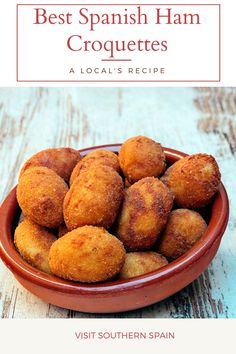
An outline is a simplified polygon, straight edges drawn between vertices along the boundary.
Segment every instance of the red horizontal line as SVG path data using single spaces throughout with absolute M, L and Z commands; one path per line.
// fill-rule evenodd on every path
M 132 61 L 132 59 L 101 59 L 101 61 Z

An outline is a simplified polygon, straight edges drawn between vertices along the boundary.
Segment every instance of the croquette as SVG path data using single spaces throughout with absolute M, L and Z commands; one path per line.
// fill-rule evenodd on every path
M 119 278 L 122 279 L 126 279 L 142 275 L 147 273 L 158 269 L 168 264 L 168 263 L 167 259 L 163 256 L 155 252 L 149 252 L 135 252 L 127 253 L 125 257 L 125 262 L 119 274 Z
M 117 215 L 123 196 L 123 181 L 119 174 L 111 167 L 103 165 L 100 165 L 93 168 L 92 166 L 77 177 L 74 181 L 64 200 L 64 218 L 67 228 L 70 230 L 83 226 L 88 225 L 100 226 L 108 228 L 112 225 Z
M 17 188 L 17 199 L 20 207 L 25 216 L 29 217 L 33 221 L 42 226 L 53 228 L 58 227 L 63 221 L 63 201 L 65 196 L 68 191 L 68 186 L 64 180 L 52 170 L 46 167 L 33 167 L 25 171 L 25 172 L 20 179 Z
M 161 237 L 157 250 L 159 252 L 169 259 L 173 260 L 181 256 L 193 246 L 201 237 L 204 233 L 207 227 L 206 223 L 200 214 L 192 210 L 184 209 L 177 209 L 172 211 L 170 215 L 166 226 Z
M 129 139 L 124 142 L 119 152 L 119 160 L 121 168 L 124 174 L 128 180 L 131 184 L 143 178 L 148 177 L 159 177 L 165 170 L 166 165 L 165 160 L 165 155 L 162 146 L 157 142 L 149 138 L 142 136 L 138 136 Z
M 64 279 L 86 283 L 93 283 L 115 279 L 127 279 L 139 276 L 155 271 L 181 256 L 195 245 L 204 234 L 207 228 L 209 205 L 219 188 L 221 176 L 217 163 L 211 155 L 201 153 L 185 157 L 174 163 L 166 171 L 166 158 L 164 150 L 160 143 L 143 136 L 137 136 L 124 141 L 118 154 L 108 150 L 94 150 L 82 158 L 79 151 L 69 148 L 57 148 L 47 149 L 37 153 L 27 160 L 21 169 L 16 194 L 22 214 L 14 234 L 15 246 L 22 258 L 37 269 Z
M 173 191 L 176 206 L 184 208 L 193 209 L 201 208 L 209 204 L 219 187 L 221 175 L 216 160 L 211 155 L 203 154 L 195 154 L 181 159 L 176 162 L 170 167 L 167 170 L 161 180 Z
M 22 257 L 30 264 L 36 268 L 44 272 L 50 273 L 50 270 L 48 260 L 49 251 L 52 244 L 56 241 L 56 237 L 45 228 L 36 224 L 32 221 L 28 219 L 24 219 L 18 226 L 15 231 L 14 238 L 14 242 L 17 249 Z
M 31 167 L 39 167 L 37 166 L 47 167 L 51 169 L 67 182 L 69 181 L 72 171 L 77 163 L 80 161 L 81 157 L 80 153 L 76 150 L 71 148 L 49 148 L 51 149 L 46 149 L 39 152 L 34 155 L 26 161 L 22 168 L 20 172 L 20 178 L 26 170 Z
M 120 172 L 120 169 L 118 157 L 114 152 L 107 150 L 95 150 L 85 156 L 74 168 L 70 178 L 70 184 L 72 184 L 76 177 L 78 177 L 81 172 L 96 164 L 97 165 L 104 165 L 112 167 L 115 171 Z
M 148 250 L 153 246 L 166 223 L 173 204 L 173 198 L 172 194 L 166 186 L 159 180 L 153 177 L 146 177 L 135 183 L 125 191 L 124 198 L 120 213 L 116 224 L 115 233 L 120 240 L 121 240 L 128 251 L 137 251 Z
M 49 253 L 49 263 L 51 271 L 56 275 L 65 279 L 89 283 L 103 281 L 110 279 L 120 272 L 125 260 L 125 251 L 123 245 L 118 239 L 103 228 L 91 226 L 85 226 L 74 230 L 73 230 L 57 240 L 52 246 Z

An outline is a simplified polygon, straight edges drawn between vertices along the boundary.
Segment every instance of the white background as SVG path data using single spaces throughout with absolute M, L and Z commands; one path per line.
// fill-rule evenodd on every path
M 176 6 L 168 5 L 160 7 L 162 16 L 167 14 L 167 7 L 172 9 L 172 13 L 183 13 L 199 14 L 200 24 L 186 25 L 165 24 L 167 19 L 161 19 L 162 24 L 156 25 L 156 6 L 140 6 L 141 12 L 147 15 L 148 24 L 138 25 L 114 25 L 98 24 L 94 26 L 94 31 L 89 31 L 89 24 L 80 25 L 78 19 L 85 20 L 78 15 L 81 8 L 88 8 L 87 17 L 91 13 L 98 13 L 100 17 L 103 13 L 113 14 L 111 13 L 124 14 L 127 7 L 128 13 L 137 13 L 137 6 L 85 6 L 54 5 L 38 7 L 45 9 L 47 19 L 52 14 L 64 14 L 68 12 L 72 14 L 72 24 L 52 24 L 48 21 L 44 24 L 33 24 L 36 20 L 35 6 L 19 6 L 18 44 L 19 81 L 33 81 L 92 80 L 136 80 L 200 81 L 219 81 L 219 6 Z M 114 59 L 132 59 L 128 62 L 105 62 L 100 60 L 109 58 L 111 53 L 104 51 L 72 51 L 67 48 L 67 40 L 72 34 L 81 36 L 82 40 L 74 39 L 72 42 L 76 48 L 83 45 L 83 40 L 106 42 L 107 41 L 129 41 L 148 40 L 161 42 L 165 40 L 169 48 L 165 51 L 134 51 L 114 52 Z M 165 68 L 165 74 L 142 73 L 130 74 L 128 68 Z M 86 68 L 91 69 L 98 68 L 99 73 L 86 73 Z M 71 66 L 75 70 L 75 74 L 69 73 Z M 117 68 L 122 68 L 122 74 L 117 73 Z M 106 73 L 101 72 L 104 67 Z
M 5 352 L 12 353 L 14 352 L 27 354 L 58 353 L 76 354 L 83 353 L 126 353 L 131 350 L 133 353 L 166 354 L 174 354 L 178 353 L 185 354 L 213 353 L 217 354 L 224 353 L 231 354 L 235 353 L 234 339 L 234 335 L 235 320 L 199 320 L 195 319 L 191 320 L 163 320 L 151 319 L 147 320 L 143 319 L 139 321 L 135 319 L 126 320 L 124 325 L 124 320 L 117 319 L 83 320 L 54 320 L 2 320 L 0 328 L 1 330 L 1 349 L 6 348 Z M 145 339 L 125 340 L 77 340 L 75 333 L 82 331 L 107 332 L 127 331 L 152 332 L 175 332 L 175 340 L 170 340 L 165 339 L 161 340 Z
M 17 83 L 16 78 L 16 2 L 12 0 L 7 2 L 1 2 L 0 7 L 1 44 L 0 73 L 0 85 L 3 86 L 47 86 L 58 86 L 59 83 Z M 222 58 L 222 77 L 220 83 L 191 83 L 171 83 L 171 86 L 231 86 L 235 85 L 236 79 L 235 69 L 236 56 L 236 52 L 234 49 L 234 35 L 236 32 L 235 14 L 236 6 L 235 2 L 227 0 L 221 1 L 220 2 L 222 6 L 222 48 L 221 52 Z M 209 54 L 204 49 L 202 52 L 202 58 L 207 61 Z M 115 86 L 133 86 L 133 83 L 116 83 Z M 99 86 L 101 83 L 84 83 L 83 86 Z M 26 65 L 29 71 L 31 66 L 31 62 L 25 57 Z M 159 86 L 170 86 L 170 83 L 158 83 Z M 105 86 L 114 86 L 114 83 L 104 83 Z M 71 86 L 73 83 L 69 82 L 70 83 L 63 83 L 64 86 Z M 144 86 L 146 83 L 135 83 L 135 85 Z M 212 42 L 209 42 L 209 49 L 213 48 Z M 209 0 L 207 2 L 212 4 L 216 3 L 215 1 Z M 50 3 L 58 3 L 59 1 L 52 0 Z M 156 83 L 147 83 L 146 85 L 156 85 Z M 179 1 L 174 0 L 170 3 L 179 3 Z M 32 61 L 32 65 L 35 65 L 35 57 Z M 127 1 L 127 3 L 137 3 L 134 1 Z M 34 2 L 39 4 L 43 1 L 34 1 Z M 189 4 L 196 2 L 194 1 L 188 1 Z M 97 3 L 93 0 L 89 3 Z M 71 3 L 76 3 L 76 1 L 71 1 Z M 40 57 L 36 59 L 40 61 Z M 74 83 L 76 86 L 79 83 Z M 152 3 L 157 3 L 156 1 Z M 205 1 L 201 3 L 206 3 Z M 162 2 L 163 4 L 167 2 Z

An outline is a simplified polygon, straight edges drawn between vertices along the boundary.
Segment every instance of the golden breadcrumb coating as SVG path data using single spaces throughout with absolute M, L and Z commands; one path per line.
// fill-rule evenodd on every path
M 117 222 L 115 233 L 119 239 L 123 242 L 126 249 L 131 251 L 146 250 L 150 249 L 156 241 L 166 223 L 173 204 L 173 196 L 167 187 L 159 180 L 153 177 L 147 177 L 135 183 L 125 191 L 123 203 Z
M 125 141 L 121 147 L 119 154 L 119 160 L 121 168 L 124 174 L 130 183 L 133 183 L 145 177 L 152 177 L 150 176 L 159 177 L 165 170 L 166 165 L 165 160 L 165 155 L 161 145 L 153 140 L 149 138 L 142 136 L 138 136 L 129 139 Z
M 126 279 L 142 275 L 147 273 L 158 269 L 168 264 L 168 263 L 167 259 L 163 256 L 155 252 L 149 252 L 135 252 L 127 253 L 125 258 L 125 262 L 119 274 L 119 278 L 122 279 Z
M 68 189 L 68 187 L 64 180 L 52 170 L 46 167 L 33 167 L 25 171 L 25 172 L 20 179 L 17 188 L 17 200 L 25 216 L 27 216 L 33 221 L 42 226 L 53 228 L 58 227 L 63 221 L 63 201 Z
M 28 219 L 24 219 L 18 226 L 15 230 L 14 238 L 14 242 L 17 249 L 22 257 L 30 264 L 36 268 L 47 273 L 50 273 L 50 270 L 48 260 L 49 251 L 52 244 L 56 241 L 56 237 L 45 228 L 36 224 L 32 221 Z
M 78 177 L 81 172 L 89 168 L 95 164 L 98 165 L 104 165 L 109 166 L 113 168 L 119 173 L 120 169 L 118 158 L 118 157 L 114 152 L 107 150 L 95 150 L 85 156 L 75 167 L 71 175 L 70 182 L 71 185 L 77 176 Z
M 221 177 L 218 165 L 213 156 L 205 154 L 193 154 L 195 155 L 188 156 L 175 162 L 170 168 L 168 168 L 161 180 L 164 183 L 171 189 L 174 194 L 176 205 L 180 207 L 194 209 L 200 208 L 206 206 L 211 202 L 212 198 L 217 191 L 219 186 Z
M 64 218 L 67 228 L 71 230 L 81 226 L 88 225 L 100 226 L 108 228 L 112 225 L 117 215 L 123 195 L 123 183 L 122 179 L 114 169 L 108 166 L 100 165 L 93 168 L 92 166 L 77 177 L 71 186 L 71 187 L 64 200 Z
M 34 155 L 26 161 L 21 170 L 19 179 L 27 169 L 31 167 L 36 167 L 38 166 L 47 167 L 51 169 L 67 182 L 69 181 L 72 171 L 77 163 L 80 161 L 81 157 L 80 152 L 71 148 L 49 148 L 51 149 L 46 149 L 39 152 Z
M 124 263 L 125 257 L 125 251 L 121 242 L 114 236 L 110 234 L 103 228 L 91 226 L 85 226 L 74 230 L 73 230 L 57 240 L 51 247 L 49 255 L 49 263 L 51 271 L 56 275 L 65 279 L 89 283 L 103 281 L 113 278 L 120 270 Z
M 161 237 L 158 245 L 157 250 L 167 258 L 172 260 L 178 258 L 191 248 L 200 238 L 204 233 L 207 227 L 207 225 L 205 221 L 200 214 L 192 210 L 184 209 L 177 209 L 172 211 L 170 215 L 166 226 Z

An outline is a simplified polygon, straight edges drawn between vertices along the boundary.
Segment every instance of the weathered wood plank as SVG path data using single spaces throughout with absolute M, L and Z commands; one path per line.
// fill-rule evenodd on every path
M 236 89 L 229 88 L 73 88 L 0 88 L 0 151 L 1 171 L 0 196 L 2 200 L 17 181 L 17 175 L 23 162 L 36 151 L 49 147 L 69 146 L 79 148 L 102 144 L 122 142 L 128 137 L 140 134 L 159 140 L 164 146 L 169 146 L 189 153 L 204 152 L 213 154 L 217 159 L 221 168 L 223 180 L 230 196 L 235 195 L 236 185 L 235 175 L 236 171 L 235 157 L 236 149 Z M 136 317 L 179 318 L 236 317 L 235 299 L 236 287 L 235 275 L 236 263 L 236 246 L 234 233 L 236 228 L 236 200 L 232 197 L 230 201 L 231 209 L 230 222 L 219 251 L 208 269 L 194 282 L 180 292 L 161 302 L 143 309 L 120 314 L 102 315 L 91 315 L 59 308 L 45 303 L 21 287 L 4 265 L 0 261 L 0 312 L 2 318 L 37 318 L 54 317 L 58 318 L 77 317 Z

